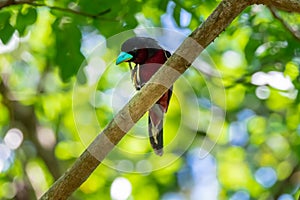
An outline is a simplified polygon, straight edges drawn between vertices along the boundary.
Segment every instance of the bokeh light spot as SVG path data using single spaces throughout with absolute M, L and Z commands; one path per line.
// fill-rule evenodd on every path
M 248 141 L 249 138 L 247 130 L 245 124 L 240 122 L 232 122 L 229 128 L 229 135 L 230 141 L 232 145 L 240 146 L 244 146 Z
M 182 200 L 186 199 L 183 197 L 185 196 L 179 193 L 169 192 L 171 193 L 167 193 L 163 195 L 162 200 Z
M 0 143 L 0 158 L 1 160 L 5 160 L 9 158 L 11 154 L 11 150 L 9 149 L 7 145 L 3 144 Z
M 113 182 L 111 186 L 111 190 L 110 191 L 112 199 L 117 200 L 124 200 L 128 198 L 130 196 L 132 189 L 131 183 L 126 178 L 122 177 L 117 177 Z
M 231 196 L 230 200 L 249 200 L 250 198 L 250 196 L 248 192 L 244 191 L 239 191 L 235 193 Z
M 258 98 L 264 100 L 264 99 L 268 99 L 270 95 L 270 93 L 271 93 L 269 88 L 266 86 L 259 86 L 258 88 L 257 86 L 255 93 Z
M 121 171 L 128 172 L 132 172 L 134 168 L 134 164 L 129 160 L 120 160 L 117 165 L 117 168 Z
M 136 171 L 143 173 L 147 172 L 151 172 L 152 168 L 152 166 L 151 162 L 150 162 L 147 160 L 140 160 L 142 161 L 138 161 L 138 163 L 136 165 Z
M 262 185 L 263 187 L 268 188 L 272 187 L 275 183 L 277 179 L 277 177 L 276 173 L 274 169 L 270 167 L 263 167 L 259 169 L 255 172 L 255 177 L 256 181 Z
M 14 184 L 10 182 L 6 182 L 2 184 L 1 187 L 1 192 L 5 198 L 9 199 L 13 199 L 15 197 L 17 190 L 16 192 L 16 188 Z
M 52 129 L 43 127 L 38 127 L 37 132 L 37 136 L 38 140 L 42 146 L 46 148 L 47 149 L 52 149 L 56 143 L 55 133 L 54 133 Z
M 9 160 L 9 159 L 12 155 L 12 151 L 11 150 L 7 145 L 0 143 L 0 172 L 2 172 L 8 169 L 10 164 L 11 164 Z
M 255 85 L 259 85 L 260 86 L 264 85 L 268 85 L 276 89 L 281 90 L 290 90 L 294 89 L 294 85 L 293 85 L 289 76 L 284 76 L 283 72 L 271 71 L 267 73 L 262 72 L 258 72 L 252 75 L 251 83 Z
M 13 128 L 14 129 L 10 129 L 6 134 L 4 138 L 4 141 L 7 146 L 11 149 L 17 149 L 21 144 L 23 140 L 23 134 L 19 129 Z
M 277 199 L 280 200 L 294 200 L 293 196 L 292 196 L 289 194 L 283 194 Z
M 222 61 L 226 67 L 231 68 L 235 68 L 241 66 L 243 61 L 241 55 L 238 53 L 234 51 L 230 50 L 224 53 L 222 57 Z

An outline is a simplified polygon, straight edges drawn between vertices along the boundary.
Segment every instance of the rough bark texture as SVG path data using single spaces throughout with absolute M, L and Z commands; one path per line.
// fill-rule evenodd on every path
M 204 48 L 208 46 L 232 21 L 239 14 L 249 5 L 257 3 L 262 3 L 273 6 L 289 11 L 293 11 L 300 12 L 300 2 L 295 0 L 238 0 L 223 0 L 207 20 L 188 37 L 164 65 L 151 79 L 130 101 L 115 117 L 107 126 L 104 130 L 92 143 L 74 164 L 60 179 L 56 181 L 48 191 L 43 195 L 41 199 L 56 199 L 54 200 L 66 199 L 83 183 L 106 156 L 122 138 L 144 114 L 176 80 L 191 64 Z
M 87 17 L 94 18 L 98 18 L 103 15 L 104 15 L 109 12 L 110 12 L 110 9 L 107 9 L 103 11 L 96 14 L 91 14 L 67 8 L 60 7 L 54 6 L 50 6 L 46 4 L 42 3 L 35 2 L 34 0 L 24 0 L 20 1 L 16 0 L 8 0 L 6 1 L 0 2 L 0 10 L 5 7 L 9 7 L 10 6 L 26 4 L 29 5 L 36 7 L 47 7 L 52 10 L 57 10 L 66 13 L 70 13 Z
M 299 0 L 254 0 L 254 3 L 259 4 L 264 4 L 264 5 L 276 7 L 278 9 L 290 12 L 300 12 L 300 4 Z

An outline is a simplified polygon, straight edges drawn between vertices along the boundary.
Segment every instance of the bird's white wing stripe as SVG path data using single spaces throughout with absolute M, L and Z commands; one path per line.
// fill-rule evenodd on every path
M 136 73 L 138 74 L 136 74 L 137 80 L 137 84 L 141 89 L 141 85 L 140 72 L 140 66 L 138 63 L 136 67 L 137 69 Z

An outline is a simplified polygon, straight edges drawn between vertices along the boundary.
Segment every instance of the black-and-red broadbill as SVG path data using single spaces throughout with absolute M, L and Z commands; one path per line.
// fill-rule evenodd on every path
M 166 61 L 171 55 L 168 51 L 164 50 L 154 39 L 146 37 L 134 37 L 127 40 L 122 44 L 121 48 L 121 52 L 118 57 L 116 63 L 117 65 L 123 62 L 128 62 L 131 72 L 131 78 L 137 90 L 141 89 L 145 84 L 152 76 Z M 163 124 L 164 114 L 167 112 L 169 103 L 172 93 L 172 88 L 170 88 L 153 106 L 149 111 L 148 120 L 149 125 L 148 128 L 149 136 L 151 145 L 154 150 L 156 154 L 161 156 L 163 153 Z

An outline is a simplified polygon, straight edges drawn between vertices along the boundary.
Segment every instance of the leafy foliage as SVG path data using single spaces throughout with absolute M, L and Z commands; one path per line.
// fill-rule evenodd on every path
M 252 6 L 244 11 L 207 49 L 207 54 L 198 58 L 211 69 L 218 70 L 222 77 L 200 72 L 194 68 L 187 71 L 175 84 L 173 98 L 167 115 L 165 127 L 165 142 L 170 150 L 161 159 L 153 156 L 138 159 L 127 152 L 138 152 L 142 154 L 152 152 L 147 140 L 135 140 L 133 136 L 142 138 L 146 134 L 147 119 L 143 118 L 117 146 L 121 151 L 114 151 L 73 196 L 79 199 L 92 199 L 101 196 L 104 200 L 114 197 L 114 186 L 118 177 L 123 177 L 130 182 L 129 199 L 201 199 L 276 199 L 280 197 L 288 199 L 299 197 L 300 149 L 300 62 L 299 51 L 300 41 L 286 29 L 284 25 L 274 17 L 266 6 Z M 167 28 L 186 33 L 196 28 L 212 11 L 219 2 L 206 0 L 144 1 L 138 0 L 106 1 L 102 0 L 84 1 L 74 1 L 68 0 L 51 2 L 42 0 L 7 6 L 0 9 L 0 138 L 0 199 L 26 198 L 33 199 L 40 196 L 73 162 L 102 128 L 104 128 L 120 105 L 128 100 L 134 91 L 128 83 L 130 78 L 127 68 L 111 66 L 110 61 L 117 56 L 118 48 L 97 49 L 97 44 L 121 32 L 139 27 L 158 27 Z M 199 159 L 199 149 L 205 137 L 216 145 L 206 158 Z M 278 13 L 299 32 L 300 15 L 280 12 Z M 211 120 L 215 110 L 226 111 L 224 125 L 220 119 Z M 115 87 L 122 88 L 119 99 L 111 101 Z M 96 48 L 97 56 L 88 57 L 89 48 Z M 94 75 L 103 69 L 101 80 L 93 80 Z M 185 151 L 184 144 L 189 144 L 189 149 L 179 158 L 177 153 Z M 97 91 L 93 96 L 86 85 L 95 87 Z M 73 114 L 74 107 L 82 111 L 79 116 Z M 78 96 L 74 95 L 72 87 L 77 84 Z M 96 118 L 91 117 L 87 110 L 91 110 L 96 113 Z M 226 95 L 226 105 L 222 94 L 222 84 Z M 91 126 L 95 121 L 99 121 L 99 126 Z M 78 134 L 78 130 L 83 130 L 85 135 Z M 137 173 L 141 168 L 150 170 Z M 165 166 L 156 171 L 150 171 L 161 166 Z M 78 119 L 84 124 L 75 124 Z M 81 79 L 76 83 L 76 77 Z M 224 127 L 217 131 L 220 126 Z

